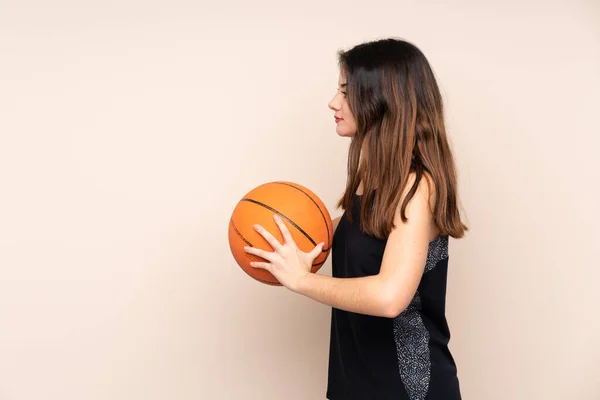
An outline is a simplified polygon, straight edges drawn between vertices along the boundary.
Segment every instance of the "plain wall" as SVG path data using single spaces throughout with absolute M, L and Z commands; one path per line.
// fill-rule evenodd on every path
M 422 49 L 434 67 L 446 101 L 447 122 L 459 170 L 460 194 L 470 232 L 464 240 L 451 241 L 447 312 L 452 335 L 451 344 L 465 400 L 599 399 L 599 215 L 600 7 L 598 1 L 481 1 L 253 2 L 132 1 L 102 2 L 1 0 L 0 13 L 0 400 L 323 399 L 326 387 L 330 308 L 283 289 L 264 285 L 249 278 L 232 260 L 227 241 L 228 219 L 238 199 L 256 185 L 273 180 L 292 180 L 313 189 L 336 217 L 335 204 L 345 185 L 347 140 L 337 137 L 329 101 L 338 87 L 336 51 L 367 40 L 391 36 L 409 39 Z M 331 274 L 330 259 L 319 273 Z

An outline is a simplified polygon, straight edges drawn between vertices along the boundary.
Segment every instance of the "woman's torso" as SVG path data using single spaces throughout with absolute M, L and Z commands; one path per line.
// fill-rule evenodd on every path
M 333 400 L 377 400 L 381 399 L 434 400 L 460 400 L 460 394 L 456 366 L 447 346 L 450 336 L 445 316 L 445 298 L 448 261 L 448 236 L 442 236 L 430 242 L 425 270 L 417 291 L 408 308 L 395 318 L 378 317 L 332 309 L 331 324 L 330 353 L 327 398 Z M 374 275 L 379 272 L 386 242 L 361 233 L 359 218 L 360 196 L 354 195 L 351 209 L 342 216 L 335 232 L 332 247 L 332 270 L 334 277 L 351 278 Z M 348 212 L 352 212 L 352 224 L 345 218 Z

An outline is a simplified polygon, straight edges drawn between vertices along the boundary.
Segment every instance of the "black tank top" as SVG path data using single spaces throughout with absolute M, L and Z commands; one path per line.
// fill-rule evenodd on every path
M 425 270 L 415 295 L 407 309 L 395 318 L 376 317 L 332 308 L 327 398 L 331 400 L 455 400 L 461 399 L 455 362 L 447 346 L 450 336 L 445 316 L 445 299 L 448 262 L 448 236 L 441 236 L 430 242 Z M 360 196 L 354 194 L 351 210 L 353 219 L 351 224 L 346 218 L 347 210 L 340 220 L 334 235 L 332 247 L 332 272 L 334 277 L 349 278 L 373 275 L 379 273 L 386 242 L 360 232 L 359 220 Z

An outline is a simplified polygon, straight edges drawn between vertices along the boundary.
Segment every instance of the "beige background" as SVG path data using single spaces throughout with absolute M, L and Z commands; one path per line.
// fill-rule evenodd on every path
M 0 400 L 323 399 L 326 386 L 329 308 L 287 291 L 253 282 L 234 264 L 227 243 L 227 220 L 238 198 L 259 183 L 287 178 L 312 188 L 338 216 L 335 203 L 344 186 L 347 141 L 336 136 L 332 114 L 326 107 L 337 85 L 336 50 L 386 35 L 408 38 L 424 50 L 438 76 L 447 104 L 447 119 L 459 167 L 461 196 L 471 230 L 465 240 L 452 242 L 447 311 L 465 400 L 600 399 L 599 358 L 599 217 L 600 4 L 596 1 L 464 1 L 274 2 L 121 2 L 31 1 L 2 0 L 0 12 Z M 321 272 L 330 275 L 329 261 Z

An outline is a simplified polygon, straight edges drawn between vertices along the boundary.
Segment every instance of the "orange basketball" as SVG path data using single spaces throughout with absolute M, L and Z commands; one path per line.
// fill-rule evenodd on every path
M 320 269 L 325 262 L 329 254 L 333 237 L 333 227 L 331 218 L 325 205 L 312 191 L 298 184 L 290 182 L 271 182 L 260 185 L 249 192 L 237 203 L 230 219 L 228 237 L 231 251 L 236 262 L 248 275 L 260 282 L 271 285 L 281 286 L 277 279 L 268 271 L 250 266 L 250 261 L 266 261 L 261 258 L 244 252 L 244 246 L 250 246 L 273 252 L 271 245 L 254 229 L 254 224 L 260 224 L 283 244 L 283 237 L 274 219 L 274 214 L 278 214 L 290 232 L 297 246 L 304 252 L 309 252 L 321 242 L 325 243 L 321 254 L 314 261 L 310 272 L 314 273 Z

